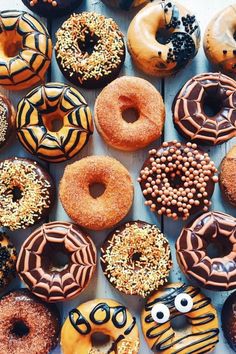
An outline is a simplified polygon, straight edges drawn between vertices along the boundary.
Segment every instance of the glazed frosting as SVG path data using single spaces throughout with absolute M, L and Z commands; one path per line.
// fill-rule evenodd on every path
M 91 112 L 83 96 L 75 89 L 66 85 L 58 83 L 51 83 L 38 87 L 29 93 L 22 99 L 18 105 L 18 109 L 16 121 L 17 133 L 20 141 L 28 151 L 49 162 L 61 162 L 71 158 L 79 152 L 84 147 L 93 131 L 93 125 Z M 59 119 L 62 123 L 62 127 L 57 131 L 53 131 L 53 120 Z
M 18 90 L 33 86 L 44 79 L 47 70 L 50 64 L 52 53 L 52 44 L 46 27 L 42 24 L 34 17 L 27 13 L 13 10 L 11 11 L 1 11 L 0 18 L 0 39 L 3 44 L 0 50 L 0 84 L 10 89 Z M 12 56 L 12 54 L 8 53 L 9 48 L 6 49 L 9 38 L 16 47 L 19 47 L 18 52 Z
M 21 278 L 34 294 L 46 301 L 51 302 L 61 301 L 74 297 L 83 291 L 88 284 L 96 268 L 96 249 L 90 238 L 75 225 L 65 222 L 59 222 L 45 224 L 33 232 L 23 244 L 20 251 L 17 263 L 17 270 Z M 68 264 L 61 268 L 55 268 L 49 264 L 49 256 L 50 252 L 56 251 L 58 246 L 61 246 L 68 255 L 69 259 Z M 49 245 L 51 251 L 46 250 Z M 50 255 L 53 259 L 53 254 Z
M 236 288 L 236 269 L 235 265 L 236 259 L 236 254 L 235 250 L 236 244 L 235 233 L 236 223 L 236 219 L 232 216 L 217 211 L 203 214 L 190 224 L 183 229 L 176 243 L 177 257 L 180 266 L 185 274 L 198 282 L 202 286 L 214 290 L 230 290 Z M 222 250 L 222 256 L 210 257 L 207 251 L 207 246 L 212 243 L 213 243 Z
M 236 107 L 236 81 L 220 73 L 204 73 L 196 76 L 189 80 L 183 87 L 177 95 L 173 104 L 173 117 L 176 128 L 187 138 L 202 144 L 216 145 L 224 142 L 236 135 Z M 218 100 L 221 105 L 220 111 L 213 116 L 208 116 L 204 110 L 204 101 L 207 95 L 215 104 Z

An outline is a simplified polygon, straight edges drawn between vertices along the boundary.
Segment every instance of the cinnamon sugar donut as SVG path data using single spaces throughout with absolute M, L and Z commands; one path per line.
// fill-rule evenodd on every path
M 236 183 L 235 185 L 236 177 L 236 146 L 233 146 L 224 158 L 221 163 L 220 179 L 219 180 L 221 189 L 225 197 L 232 205 L 236 206 Z
M 15 110 L 13 106 L 7 97 L 2 94 L 0 94 L 0 148 L 4 146 L 8 141 L 8 140 L 12 134 L 13 131 L 15 126 Z
M 69 216 L 77 223 L 82 226 L 95 230 L 102 230 L 113 226 L 123 219 L 127 214 L 132 205 L 133 197 L 133 186 L 131 177 L 128 171 L 120 162 L 113 158 L 106 156 L 89 156 L 66 167 L 65 171 L 60 183 L 59 194 L 63 207 Z M 91 195 L 89 188 L 95 184 L 102 184 L 105 188 L 104 193 L 96 198 Z
M 162 133 L 165 116 L 165 107 L 160 93 L 147 81 L 141 78 L 124 76 L 117 79 L 104 88 L 97 98 L 95 105 L 95 121 L 97 129 L 107 143 L 115 148 L 126 151 L 134 151 L 142 148 L 159 138 Z M 138 114 L 138 118 L 135 122 L 131 123 L 126 122 L 122 115 L 123 113 L 131 108 L 136 110 Z

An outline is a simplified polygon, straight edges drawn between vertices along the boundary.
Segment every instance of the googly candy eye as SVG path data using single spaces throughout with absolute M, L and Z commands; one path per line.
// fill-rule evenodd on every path
M 158 304 L 154 305 L 152 309 L 151 314 L 152 317 L 155 322 L 160 324 L 164 323 L 168 321 L 170 317 L 170 313 L 169 309 L 166 305 L 159 303 L 161 304 Z
M 184 313 L 190 312 L 192 310 L 193 304 L 193 300 L 191 296 L 185 293 L 184 293 L 177 295 L 175 299 L 175 306 L 178 311 Z

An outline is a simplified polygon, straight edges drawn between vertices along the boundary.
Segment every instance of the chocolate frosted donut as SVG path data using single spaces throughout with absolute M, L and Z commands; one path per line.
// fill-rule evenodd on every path
M 96 249 L 88 234 L 83 231 L 77 226 L 71 223 L 55 221 L 44 225 L 33 232 L 22 245 L 17 262 L 17 270 L 21 279 L 35 295 L 48 302 L 55 302 L 68 300 L 76 296 L 82 292 L 88 284 L 96 268 Z
M 57 345 L 58 341 L 60 326 L 60 321 L 58 312 L 55 306 L 47 305 L 35 297 L 26 289 L 18 289 L 20 290 L 13 291 L 1 298 L 0 303 L 0 352 L 6 354 L 49 354 L 53 348 Z
M 18 104 L 16 123 L 18 137 L 23 146 L 31 153 L 48 162 L 61 162 L 69 159 L 75 156 L 85 146 L 93 132 L 93 125 L 91 112 L 84 98 L 79 91 L 74 88 L 64 84 L 58 83 L 48 83 L 36 88 L 27 94 Z M 57 127 L 54 123 L 59 123 L 59 130 Z
M 236 353 L 236 292 L 234 292 L 227 298 L 223 306 L 221 314 L 222 326 L 223 332 L 226 339 L 228 343 Z
M 225 291 L 234 289 L 236 286 L 236 240 L 235 235 L 236 219 L 232 216 L 219 212 L 209 212 L 203 214 L 183 229 L 176 243 L 177 259 L 180 266 L 185 275 L 199 283 L 203 287 L 213 290 Z M 216 255 L 215 257 L 208 254 L 208 246 L 213 244 L 220 252 L 221 256 Z
M 119 8 L 124 10 L 128 10 L 132 7 L 136 7 L 148 2 L 148 0 L 102 0 L 105 4 L 112 7 Z
M 0 95 L 0 148 L 4 146 L 7 142 L 12 133 L 15 126 L 15 110 L 8 98 L 1 94 Z
M 213 193 L 215 184 L 219 180 L 215 174 L 217 170 L 213 162 L 207 154 L 197 149 L 197 145 L 189 142 L 186 145 L 176 141 L 172 142 L 164 142 L 159 149 L 153 149 L 149 151 L 149 156 L 144 163 L 138 180 L 146 200 L 145 204 L 149 206 L 151 210 L 159 215 L 166 215 L 176 220 L 180 217 L 185 220 L 192 214 L 202 210 L 207 211 L 211 204 L 210 199 Z
M 74 84 L 87 88 L 97 88 L 102 87 L 117 77 L 125 60 L 125 46 L 122 34 L 118 26 L 113 19 L 104 16 L 93 12 L 83 12 L 79 14 L 72 14 L 62 25 L 56 33 L 57 42 L 55 47 L 56 57 L 59 67 L 66 79 Z
M 172 266 L 170 247 L 168 241 L 157 227 L 142 221 L 132 221 L 120 226 L 120 227 L 109 234 L 101 249 L 101 265 L 104 273 L 112 285 L 120 291 L 129 295 L 138 295 L 145 297 L 162 285 L 167 282 L 170 270 Z
M 23 3 L 32 11 L 36 13 L 41 16 L 50 17 L 65 16 L 65 15 L 70 13 L 82 3 L 82 0 L 22 0 Z
M 232 205 L 236 206 L 236 183 L 235 185 L 236 177 L 236 146 L 233 146 L 224 158 L 221 163 L 220 179 L 219 180 L 221 189 L 227 201 L 229 201 Z
M 53 181 L 51 177 L 44 168 L 42 168 L 37 162 L 28 159 L 15 157 L 15 158 L 5 160 L 0 162 L 0 227 L 7 227 L 12 230 L 23 228 L 25 228 L 34 224 L 49 214 L 53 205 L 55 190 Z
M 220 73 L 204 73 L 194 77 L 187 82 L 176 96 L 172 107 L 174 124 L 176 128 L 182 135 L 191 140 L 200 144 L 214 145 L 223 143 L 236 135 L 236 81 L 229 77 Z

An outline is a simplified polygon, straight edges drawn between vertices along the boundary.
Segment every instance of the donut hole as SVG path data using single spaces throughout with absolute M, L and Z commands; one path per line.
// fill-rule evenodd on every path
M 206 253 L 208 257 L 212 259 L 217 258 L 221 258 L 228 255 L 231 251 L 232 253 L 232 244 L 225 239 L 221 238 L 221 241 L 213 241 L 208 244 L 206 248 Z
M 132 123 L 136 122 L 139 118 L 140 115 L 137 109 L 133 107 L 129 107 L 131 108 L 127 108 L 122 111 L 122 116 L 123 120 L 124 120 L 128 123 Z
M 157 31 L 156 36 L 157 43 L 158 41 L 159 43 L 164 45 L 168 43 L 170 38 L 172 34 L 173 33 L 169 30 L 165 28 L 161 28 Z
M 221 110 L 223 105 L 222 106 L 222 101 L 218 96 L 214 94 L 206 93 L 205 97 L 203 99 L 203 110 L 206 115 L 210 117 L 216 116 Z
M 112 346 L 113 342 L 112 338 L 108 335 L 102 332 L 94 332 L 91 336 L 92 349 L 93 348 L 94 348 L 101 351 L 103 353 L 109 353 L 110 350 Z
M 22 197 L 22 192 L 20 188 L 21 187 L 14 186 L 12 189 L 12 198 L 13 202 L 15 202 L 19 201 Z
M 63 126 L 63 114 L 60 112 L 52 112 L 54 113 L 42 114 L 42 119 L 44 124 L 48 131 L 55 132 L 59 132 Z
M 140 262 L 142 255 L 142 253 L 140 252 L 137 252 L 133 253 L 133 254 L 131 258 L 134 263 L 139 262 Z
M 105 184 L 101 183 L 93 183 L 89 185 L 89 192 L 93 199 L 94 197 L 94 199 L 98 198 L 104 194 L 106 188 Z
M 6 32 L 4 32 L 0 33 L 0 56 L 6 57 L 8 58 L 12 58 L 18 55 L 20 52 L 22 48 L 23 43 L 22 42 L 22 37 L 15 31 L 7 31 L 7 35 Z
M 19 338 L 21 338 L 27 336 L 29 333 L 29 328 L 25 323 L 25 322 L 21 320 L 18 320 L 14 322 L 11 328 L 11 332 L 12 336 Z
M 93 52 L 97 43 L 98 43 L 99 37 L 94 34 L 93 35 L 87 27 L 85 32 L 84 33 L 84 37 L 85 35 L 83 42 L 81 39 L 77 41 L 78 46 L 82 54 L 87 54 L 91 55 Z
M 181 314 L 175 317 L 171 320 L 171 325 L 174 331 L 177 332 L 181 332 L 185 331 L 190 327 L 188 321 L 187 317 L 183 314 Z
M 50 273 L 53 272 L 60 272 L 66 269 L 68 266 L 70 262 L 70 255 L 66 249 L 65 250 L 64 244 L 58 244 L 50 243 L 49 241 L 45 247 L 41 257 L 42 259 L 42 268 L 46 271 Z
M 184 177 L 184 173 L 180 170 L 170 173 L 167 173 L 167 178 L 172 188 L 177 188 L 177 189 L 183 186 L 184 183 L 181 178 L 182 178 L 183 175 Z

